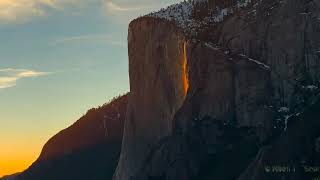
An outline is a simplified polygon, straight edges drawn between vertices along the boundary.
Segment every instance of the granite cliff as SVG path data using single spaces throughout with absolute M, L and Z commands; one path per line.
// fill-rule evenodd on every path
M 113 180 L 176 179 L 204 179 L 214 177 L 220 179 L 260 179 L 259 171 L 254 168 L 264 168 L 259 163 L 267 158 L 260 153 L 263 149 L 282 139 L 295 139 L 291 132 L 300 125 L 288 126 L 296 118 L 303 118 L 308 124 L 308 107 L 319 108 L 314 104 L 319 93 L 320 67 L 320 0 L 230 0 L 224 1 L 220 0 L 186 1 L 136 19 L 130 23 L 128 36 L 130 88 L 130 92 L 120 159 Z M 314 142 L 319 133 L 309 134 L 302 130 L 298 133 L 306 133 L 307 141 Z M 227 161 L 234 167 L 222 177 L 219 170 L 227 167 Z M 216 173 L 208 173 L 211 166 L 216 168 L 211 171 Z M 276 150 L 282 146 L 274 145 Z M 254 177 L 251 173 L 257 173 Z

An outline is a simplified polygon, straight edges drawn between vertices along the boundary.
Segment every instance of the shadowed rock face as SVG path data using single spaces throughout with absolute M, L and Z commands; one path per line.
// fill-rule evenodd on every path
M 210 180 L 214 179 L 231 180 L 237 179 L 242 180 L 271 180 L 269 179 L 281 180 L 285 179 L 292 180 L 298 180 L 303 179 L 310 180 L 319 175 L 319 172 L 311 173 L 306 173 L 303 166 L 317 167 L 320 162 L 320 155 L 318 150 L 320 131 L 319 132 L 320 124 L 318 119 L 319 115 L 320 104 L 319 97 L 317 101 L 298 117 L 293 117 L 287 131 L 280 136 L 275 138 L 266 146 L 261 147 L 253 128 L 237 128 L 229 125 L 225 125 L 219 120 L 212 119 L 207 117 L 197 120 L 184 135 L 176 134 L 161 141 L 154 147 L 139 172 L 134 176 L 133 180 L 149 180 L 153 179 L 166 180 L 173 180 L 177 179 L 190 180 Z M 267 172 L 266 167 L 271 169 L 277 166 L 290 166 L 291 170 L 295 166 L 295 172 L 285 173 Z
M 320 115 L 320 102 L 318 98 L 318 102 L 313 105 L 300 116 L 292 118 L 290 126 L 286 132 L 267 146 L 260 149 L 260 150 L 256 157 L 244 172 L 239 176 L 238 180 L 268 180 L 273 179 L 278 180 L 282 179 L 295 180 L 299 180 L 303 179 L 310 180 L 319 176 L 319 172 L 308 172 L 303 169 L 306 167 L 318 167 L 320 162 L 320 154 L 318 150 L 318 144 L 320 133 L 320 123 L 319 119 Z M 272 167 L 276 166 L 289 166 L 291 169 L 291 173 L 280 174 L 271 172 Z
M 299 96 L 297 86 L 306 83 L 312 84 L 319 80 L 319 54 L 316 52 L 320 45 L 320 38 L 319 23 L 317 19 L 319 16 L 319 1 L 289 0 L 285 1 L 265 0 L 260 2 L 257 6 L 250 9 L 248 14 L 232 16 L 221 26 L 221 33 L 217 41 L 219 43 L 235 52 L 246 54 L 247 56 L 265 63 L 271 67 L 271 80 L 274 90 L 274 100 L 281 106 L 293 106 L 297 105 Z
M 252 132 L 259 140 L 246 140 L 242 141 L 250 147 L 260 143 L 266 143 L 273 135 L 274 122 L 281 107 L 287 107 L 292 114 L 308 106 L 306 99 L 305 87 L 314 87 L 309 85 L 319 85 L 320 59 L 319 53 L 320 43 L 319 19 L 320 15 L 320 5 L 319 1 L 291 0 L 281 1 L 275 0 L 247 1 L 208 1 L 196 6 L 192 14 L 195 19 L 206 23 L 195 23 L 191 20 L 185 20 L 183 15 L 174 16 L 174 11 L 178 8 L 190 9 L 190 5 L 185 2 L 180 6 L 168 8 L 170 12 L 162 10 L 160 14 L 154 13 L 148 17 L 139 18 L 131 23 L 129 29 L 129 58 L 131 94 L 128 107 L 121 157 L 113 180 L 146 179 L 191 179 L 190 172 L 202 172 L 199 163 L 203 157 L 190 155 L 190 159 L 180 161 L 173 157 L 182 153 L 186 158 L 192 149 L 188 145 L 186 136 L 198 135 L 191 132 L 197 121 L 207 116 L 223 124 L 232 124 L 236 129 L 249 128 L 250 132 L 236 135 L 246 137 Z M 244 153 L 248 150 L 251 154 L 245 154 L 239 165 L 226 179 L 237 178 L 254 156 L 257 149 L 243 149 L 241 145 L 230 144 L 222 147 L 236 146 L 232 150 Z M 188 90 L 185 96 L 185 73 L 183 69 L 187 70 Z M 205 141 L 220 135 L 212 135 L 214 137 L 202 138 L 201 141 Z M 233 133 L 227 131 L 222 131 L 225 137 Z M 222 153 L 220 161 L 228 157 Z M 213 178 L 224 179 L 218 174 Z M 185 58 L 187 63 L 186 69 L 183 63 Z M 218 163 L 221 168 L 226 166 L 222 163 Z M 189 29 L 181 29 L 181 27 L 193 27 Z M 159 157 L 168 157 L 165 161 Z M 213 21 L 207 20 L 215 17 Z
M 46 161 L 58 158 L 87 149 L 94 146 L 111 142 L 121 142 L 122 140 L 124 122 L 125 118 L 128 95 L 123 96 L 119 97 L 110 103 L 98 108 L 94 108 L 88 111 L 86 115 L 82 117 L 76 122 L 71 126 L 65 129 L 58 133 L 54 136 L 45 144 L 39 157 L 37 161 Z
M 130 94 L 122 150 L 120 160 L 114 179 L 121 180 L 127 179 L 135 173 L 153 144 L 162 138 L 171 134 L 173 116 L 180 107 L 185 97 L 187 85 L 185 67 L 186 60 L 185 56 L 185 41 L 184 37 L 180 31 L 174 24 L 159 19 L 147 18 L 142 18 L 130 23 L 128 40 L 129 46 L 129 56 Z
M 188 54 L 189 82 L 189 91 L 182 107 L 175 116 L 176 126 L 176 130 L 182 129 L 184 131 L 188 130 L 193 119 L 191 118 L 201 119 L 207 116 L 221 120 L 225 123 L 231 123 L 235 120 L 240 127 L 263 127 L 265 131 L 270 131 L 272 111 L 266 106 L 271 103 L 268 97 L 271 93 L 270 78 L 270 70 L 269 68 L 254 61 L 249 58 L 233 54 L 229 54 L 224 50 L 206 43 L 196 42 L 189 42 L 187 50 Z

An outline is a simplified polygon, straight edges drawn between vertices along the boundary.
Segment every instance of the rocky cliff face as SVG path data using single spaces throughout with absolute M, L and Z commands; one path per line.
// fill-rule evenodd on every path
M 137 169 L 141 164 L 142 160 L 149 151 L 150 147 L 162 138 L 172 133 L 173 118 L 176 111 L 180 108 L 185 97 L 188 85 L 186 79 L 186 59 L 185 38 L 180 30 L 175 25 L 164 20 L 145 17 L 132 22 L 129 27 L 129 33 L 128 40 L 129 44 L 130 88 L 130 96 L 125 127 L 124 141 L 119 164 L 115 176 L 116 179 L 128 179 Z
M 207 1 L 187 1 L 137 19 L 130 24 L 128 40 L 129 44 L 130 94 L 121 157 L 113 180 L 146 179 L 150 178 L 175 179 L 190 179 L 199 175 L 204 159 L 208 159 L 211 155 L 227 157 L 220 149 L 243 152 L 250 152 L 227 177 L 214 176 L 220 179 L 234 179 L 239 176 L 257 152 L 259 145 L 267 143 L 270 139 L 288 128 L 289 117 L 294 116 L 310 105 L 310 99 L 319 93 L 320 43 L 320 3 L 316 0 L 264 0 L 258 1 L 250 0 L 228 1 L 211 0 Z M 233 135 L 243 137 L 240 144 L 230 140 L 220 140 L 231 135 L 230 128 L 234 128 Z M 202 142 L 197 150 L 192 149 L 192 143 L 197 144 L 192 135 Z M 247 144 L 252 150 L 243 149 L 242 144 Z M 224 167 L 223 163 L 214 166 Z M 200 123 L 205 118 L 207 123 Z M 213 130 L 217 134 L 209 134 Z M 201 130 L 195 130 L 199 125 Z
M 319 1 L 313 1 L 292 0 L 282 1 L 268 0 L 259 2 L 247 11 L 245 15 L 238 15 L 230 17 L 222 26 L 217 42 L 222 45 L 229 48 L 233 51 L 245 54 L 249 57 L 256 59 L 266 64 L 271 67 L 271 82 L 273 86 L 274 101 L 280 103 L 277 105 L 292 107 L 299 103 L 299 90 L 303 85 L 316 83 L 319 79 L 319 54 L 318 50 L 319 46 Z
M 227 50 L 224 50 L 211 44 L 196 41 L 188 43 L 188 54 L 187 58 L 189 63 L 188 65 L 189 71 L 188 75 L 189 79 L 189 91 L 183 105 L 179 110 L 175 116 L 176 130 L 181 129 L 186 132 L 190 127 L 190 120 L 195 119 L 201 119 L 207 116 L 221 120 L 225 123 L 231 123 L 235 122 L 242 127 L 249 127 L 251 126 L 265 128 L 266 132 L 270 128 L 272 112 L 268 107 L 271 103 L 268 97 L 271 91 L 270 78 L 270 67 L 267 66 L 242 55 L 232 54 L 228 54 Z
M 258 180 L 281 179 L 299 180 L 302 179 L 316 179 L 319 175 L 318 170 L 314 170 L 313 168 L 318 166 L 320 162 L 320 135 L 319 131 L 320 125 L 319 121 L 320 113 L 319 115 L 320 101 L 319 101 L 300 115 L 292 118 L 290 128 L 278 138 L 267 146 L 261 148 L 254 160 L 250 164 L 246 170 L 242 172 L 238 179 L 239 180 L 258 179 Z M 282 174 L 272 173 L 272 168 L 278 165 L 289 166 L 291 173 L 287 172 Z

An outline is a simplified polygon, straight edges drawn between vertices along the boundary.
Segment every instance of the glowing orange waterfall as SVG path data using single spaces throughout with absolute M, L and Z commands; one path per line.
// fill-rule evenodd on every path
M 189 86 L 189 84 L 187 74 L 188 74 L 187 69 L 187 57 L 186 46 L 186 42 L 184 42 L 183 45 L 183 50 L 182 65 L 182 75 L 183 87 L 184 93 L 186 96 Z

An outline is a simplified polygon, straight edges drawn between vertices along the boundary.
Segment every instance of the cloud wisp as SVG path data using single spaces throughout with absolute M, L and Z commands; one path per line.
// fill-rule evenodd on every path
M 136 1 L 128 0 L 102 0 L 103 2 L 103 9 L 106 15 L 107 16 L 111 17 L 117 22 L 119 22 L 125 24 L 129 23 L 132 19 L 142 16 L 151 12 L 156 11 L 162 8 L 175 3 L 182 1 L 183 0 L 160 0 L 162 1 L 156 0 L 134 0 Z
M 122 6 L 117 4 L 111 0 L 107 0 L 106 2 L 105 0 L 105 7 L 106 7 L 108 11 L 116 12 L 123 11 L 121 12 L 132 11 L 136 11 L 151 8 L 147 6 Z
M 48 72 L 43 72 L 31 70 L 25 69 L 19 69 L 7 68 L 5 69 L 0 69 L 0 89 L 4 89 L 16 86 L 17 85 L 17 81 L 23 78 L 28 78 L 44 76 L 51 74 Z
M 175 2 L 182 1 L 180 0 L 167 0 L 163 1 L 153 0 L 137 0 L 135 1 L 129 0 L 69 0 L 0 0 L 0 24 L 17 23 L 26 22 L 32 19 L 32 18 L 50 15 L 55 10 L 69 10 L 74 13 L 75 8 L 85 7 L 90 4 L 94 4 L 97 8 L 101 8 L 108 13 L 106 15 L 127 16 L 131 16 L 140 15 L 150 11 L 151 10 L 155 10 L 162 7 L 166 4 L 171 4 Z
M 96 41 L 108 43 L 112 45 L 119 46 L 125 46 L 127 42 L 114 39 L 114 37 L 109 34 L 86 34 L 88 35 L 83 35 L 75 36 L 65 37 L 58 39 L 57 39 L 50 43 L 50 45 L 55 46 L 62 44 L 77 42 L 82 42 L 82 41 L 86 42 L 91 41 L 98 42 Z
M 0 22 L 5 23 L 18 22 L 25 21 L 33 17 L 43 16 L 47 14 L 47 10 L 50 9 L 63 9 L 63 7 L 67 5 L 71 5 L 80 4 L 78 3 L 82 0 L 0 0 Z

